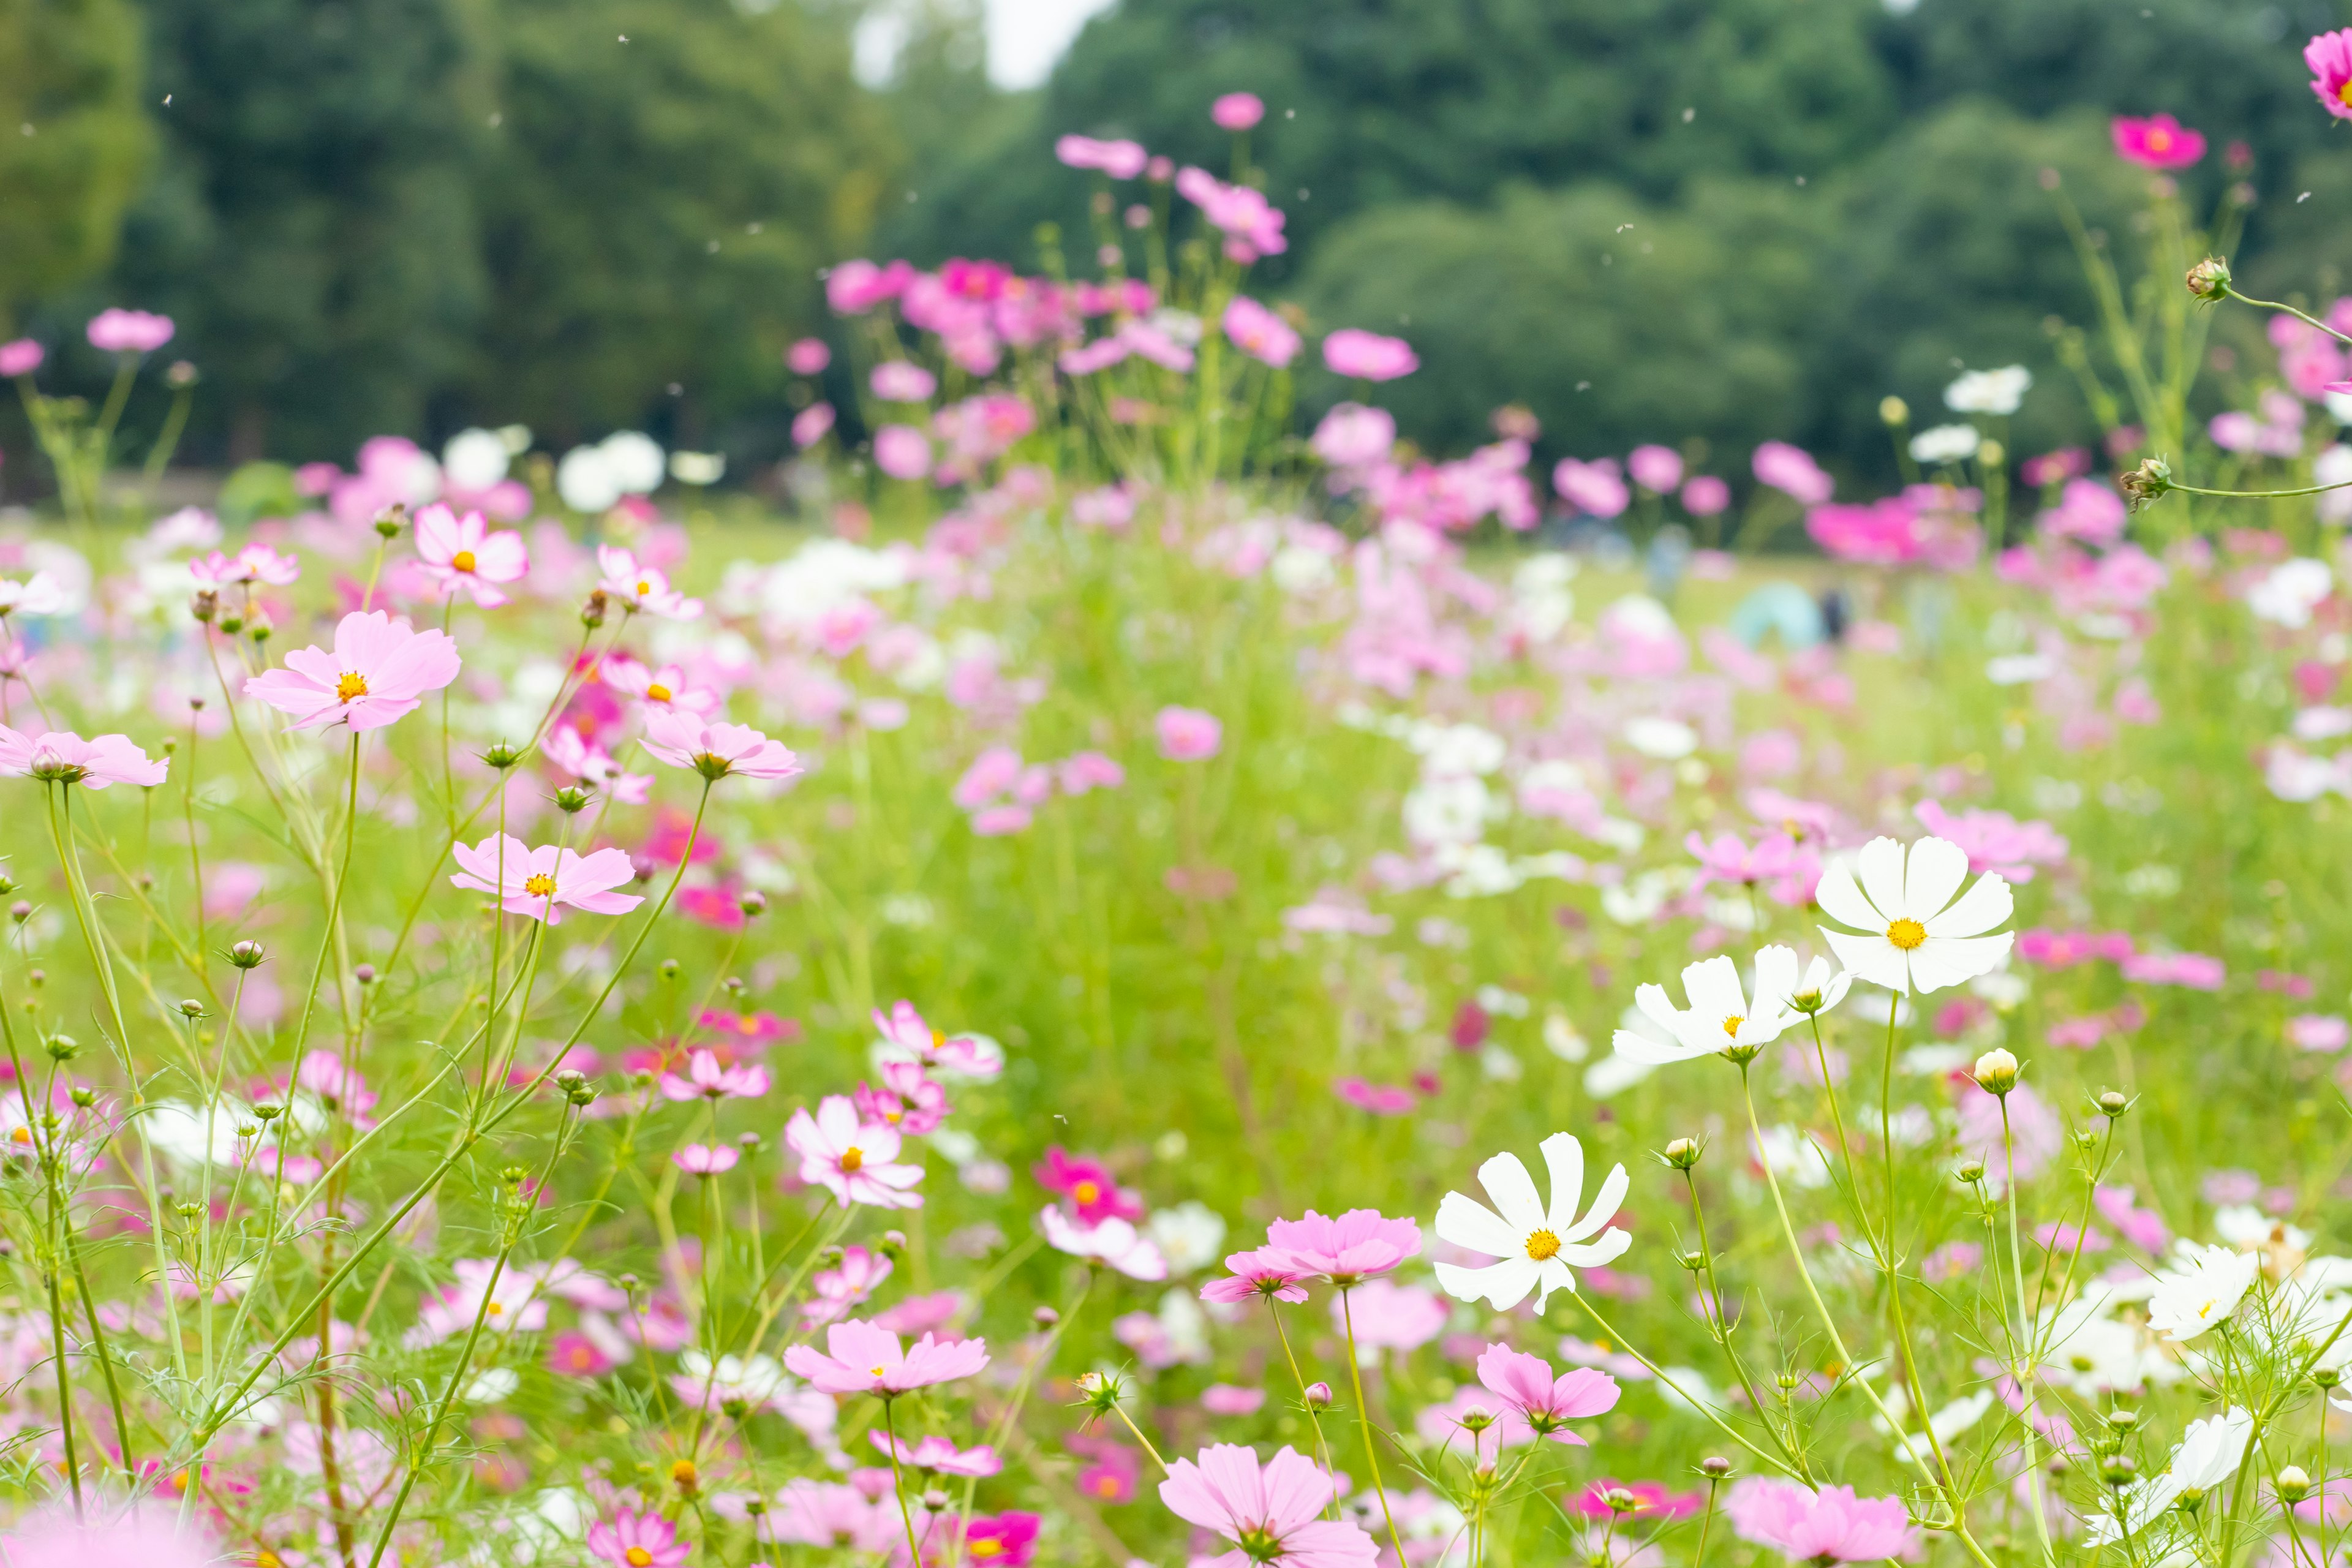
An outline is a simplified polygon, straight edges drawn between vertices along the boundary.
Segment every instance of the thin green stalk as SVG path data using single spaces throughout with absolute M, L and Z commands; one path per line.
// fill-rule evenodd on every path
M 1365 1398 L 1353 1327 L 1349 1289 L 1342 1287 L 1340 1292 L 1347 1339 L 1349 1366 L 1370 1470 L 1381 1504 L 1384 1521 L 1399 1563 L 1403 1563 L 1406 1560 L 1381 1479 L 1368 1405 Z

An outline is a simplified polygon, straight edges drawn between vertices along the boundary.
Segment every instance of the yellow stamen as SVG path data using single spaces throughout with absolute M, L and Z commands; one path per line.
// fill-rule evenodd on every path
M 489 1316 L 495 1316 L 501 1315 L 505 1310 L 503 1304 L 495 1300 L 487 1303 L 486 1313 Z
M 648 595 L 652 592 L 652 585 L 649 580 L 640 579 L 635 585 L 636 594 L 641 596 Z
M 852 1145 L 842 1152 L 839 1162 L 841 1170 L 845 1173 L 855 1173 L 861 1169 L 864 1158 L 862 1149 Z
M 1736 1037 L 1746 1019 L 1742 1016 L 1730 1016 L 1724 1020 L 1723 1028 L 1727 1037 Z
M 878 1378 L 886 1374 L 887 1369 L 885 1365 L 878 1363 L 869 1367 L 869 1375 Z
M 673 694 L 669 688 L 657 682 L 648 684 L 646 695 L 649 700 L 656 702 L 667 703 L 672 700 Z
M 631 1568 L 648 1568 L 653 1560 L 651 1552 L 642 1546 L 631 1546 L 625 1552 L 625 1559 Z
M 1072 1194 L 1081 1205 L 1091 1205 L 1100 1198 L 1100 1189 L 1097 1184 L 1091 1181 L 1081 1181 L 1073 1188 Z
M 551 895 L 555 891 L 556 884 L 552 877 L 543 873 L 530 875 L 525 881 L 524 890 L 532 896 L 541 897 Z
M 346 702 L 368 695 L 369 689 L 365 678 L 358 672 L 344 672 L 340 677 L 336 689 L 337 700 Z
M 1559 1237 L 1549 1229 L 1538 1229 L 1531 1234 L 1526 1244 L 1526 1250 L 1529 1259 L 1539 1262 L 1549 1260 L 1560 1252 L 1562 1245 Z
M 1924 944 L 1927 934 L 1923 925 L 1918 921 L 1906 918 L 1895 921 L 1889 926 L 1886 932 L 1887 940 L 1897 948 L 1906 952 L 1916 950 Z
M 477 557 L 472 551 L 461 550 L 453 556 L 451 563 L 454 568 L 462 573 L 473 573 L 477 565 Z
M 971 1555 L 976 1559 L 983 1560 L 1002 1554 L 1004 1550 L 1003 1543 L 995 1539 L 983 1537 L 971 1542 L 969 1545 Z M 1116 1484 L 1106 1480 L 1104 1496 L 1113 1495 L 1117 1489 Z

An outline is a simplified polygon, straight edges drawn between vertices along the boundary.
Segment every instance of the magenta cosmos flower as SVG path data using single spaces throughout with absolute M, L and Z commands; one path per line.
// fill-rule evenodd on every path
M 1360 1526 L 1319 1518 L 1334 1494 L 1334 1481 L 1309 1459 L 1286 1446 L 1262 1466 L 1253 1449 L 1238 1445 L 1216 1445 L 1200 1450 L 1197 1460 L 1174 1460 L 1159 1489 L 1162 1502 L 1180 1518 L 1234 1541 L 1237 1549 L 1212 1557 L 1193 1559 L 1196 1568 L 1241 1568 L 1279 1563 L 1300 1568 L 1370 1568 L 1381 1549 Z
M 72 732 L 53 731 L 29 736 L 0 724 L 0 773 L 32 777 L 47 783 L 79 784 L 89 789 L 102 789 L 118 783 L 152 787 L 164 783 L 170 759 L 152 760 L 124 734 L 106 734 L 86 740 Z
M 1614 1407 L 1620 1397 L 1619 1386 L 1611 1375 L 1591 1368 L 1577 1368 L 1555 1378 L 1548 1363 L 1540 1356 L 1514 1351 L 1503 1344 L 1490 1344 L 1475 1363 L 1480 1383 L 1522 1417 L 1535 1432 L 1563 1444 L 1584 1446 L 1588 1440 L 1567 1428 L 1567 1421 L 1601 1415 Z
M 784 1137 L 789 1147 L 801 1156 L 800 1177 L 804 1182 L 824 1186 L 835 1194 L 844 1207 L 861 1203 L 873 1206 L 908 1208 L 921 1207 L 922 1196 L 911 1191 L 924 1177 L 920 1165 L 893 1163 L 901 1149 L 901 1133 L 885 1122 L 862 1120 L 850 1097 L 826 1096 L 814 1115 L 803 1107 L 788 1122 Z
M 526 915 L 551 925 L 562 922 L 562 905 L 597 914 L 624 914 L 640 905 L 643 897 L 612 891 L 635 880 L 635 869 L 627 852 L 615 848 L 600 849 L 585 857 L 561 846 L 530 847 L 511 836 L 494 835 L 473 846 L 457 845 L 452 853 L 462 870 L 449 879 L 454 887 L 495 894 L 507 912 Z
M 1322 1278 L 1343 1289 L 1390 1271 L 1422 1249 L 1423 1240 L 1416 1223 L 1412 1218 L 1390 1219 L 1369 1208 L 1350 1210 L 1333 1219 L 1310 1210 L 1299 1220 L 1276 1219 L 1269 1226 L 1266 1250 L 1284 1255 L 1305 1276 Z
M 690 1545 L 677 1541 L 674 1524 L 655 1513 L 641 1514 L 622 1508 L 614 1520 L 591 1525 L 584 1540 L 589 1552 L 617 1568 L 677 1568 L 690 1553 Z
M 2352 119 L 2352 27 L 2315 35 L 2307 42 L 2303 57 L 2315 79 L 2309 85 L 2330 114 L 2337 118 Z
M 688 597 L 672 587 L 664 573 L 650 564 L 640 563 L 631 551 L 617 546 L 604 545 L 598 549 L 599 588 L 633 610 L 677 620 L 696 619 L 704 607 L 700 599 Z
M 2207 142 L 2200 132 L 2182 126 L 2168 113 L 2144 119 L 2116 117 L 2110 125 L 2115 149 L 2119 157 L 2151 170 L 2168 170 L 2191 166 L 2203 157 Z
M 1905 1551 L 1912 1536 L 1906 1509 L 1898 1498 L 1860 1499 L 1851 1487 L 1828 1487 L 1816 1494 L 1793 1482 L 1752 1476 L 1736 1484 L 1728 1496 L 1726 1511 L 1737 1533 L 1745 1539 L 1776 1549 L 1794 1560 L 1820 1564 L 1885 1560 Z
M 908 1135 L 934 1132 L 951 1110 L 942 1087 L 931 1079 L 919 1062 L 886 1061 L 880 1065 L 881 1087 L 860 1083 L 852 1096 L 862 1118 L 893 1126 Z
M 1262 121 L 1265 110 L 1264 102 L 1255 95 L 1243 90 L 1219 96 L 1211 106 L 1211 118 L 1219 128 L 1234 132 L 1245 132 Z
M 1026 1568 L 1034 1558 L 1042 1519 L 1037 1513 L 1014 1510 L 992 1517 L 974 1517 L 964 1530 L 964 1551 L 971 1562 L 992 1568 Z
M 1417 355 L 1403 340 L 1348 327 L 1328 334 L 1321 347 L 1327 367 L 1339 375 L 1373 382 L 1383 382 L 1407 376 L 1418 368 Z
M 916 1389 L 971 1376 L 980 1372 L 989 1361 L 984 1340 L 940 1341 L 929 1332 L 910 1347 L 902 1348 L 898 1335 L 865 1321 L 851 1320 L 828 1328 L 826 1353 L 808 1345 L 793 1345 L 784 1353 L 787 1369 L 824 1393 L 836 1394 L 868 1393 L 887 1398 Z
M 310 729 L 343 723 L 355 732 L 384 727 L 417 709 L 424 695 L 448 686 L 457 677 L 462 663 L 453 640 L 437 629 L 420 633 L 381 611 L 347 614 L 337 626 L 332 652 L 313 647 L 289 653 L 284 668 L 268 670 L 245 682 L 244 692 L 296 717 L 291 729 Z
M 804 771 L 792 750 L 747 726 L 726 722 L 708 725 L 693 714 L 656 707 L 646 714 L 646 734 L 641 743 L 647 753 L 670 765 L 695 771 L 711 782 L 727 776 L 779 781 L 794 777 Z
M 1215 716 L 1198 710 L 1172 705 L 1160 709 L 1155 719 L 1161 754 L 1171 760 L 1184 762 L 1204 760 L 1215 756 L 1222 744 L 1222 723 Z
M 1142 1218 L 1145 1207 L 1139 1194 L 1118 1186 L 1112 1173 L 1099 1160 L 1088 1155 L 1072 1156 L 1056 1144 L 1047 1149 L 1045 1160 L 1033 1169 L 1041 1185 L 1073 1201 L 1078 1220 L 1089 1226 L 1109 1216 L 1135 1220 Z
M 104 310 L 89 322 L 86 330 L 89 342 L 103 352 L 134 353 L 151 353 L 169 343 L 174 333 L 174 324 L 169 317 L 144 311 L 116 308 Z
M 460 517 L 446 505 L 436 503 L 424 508 L 415 519 L 415 539 L 419 558 L 426 574 L 441 584 L 446 594 L 467 593 L 478 606 L 493 607 L 506 604 L 509 598 L 497 585 L 519 581 L 529 572 L 529 556 L 520 534 L 512 531 L 488 531 L 482 512 L 471 510 Z
M 1303 1272 L 1293 1264 L 1288 1256 L 1269 1247 L 1230 1254 L 1224 1260 L 1230 1277 L 1204 1284 L 1200 1292 L 1202 1300 L 1240 1303 L 1260 1296 L 1295 1303 L 1308 1300 Z

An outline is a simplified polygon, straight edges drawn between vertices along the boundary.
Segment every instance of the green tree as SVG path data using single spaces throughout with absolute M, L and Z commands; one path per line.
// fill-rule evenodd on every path
M 127 0 L 0 0 L 0 331 L 25 303 L 91 277 L 110 262 L 152 138 L 139 102 L 142 62 L 138 16 Z

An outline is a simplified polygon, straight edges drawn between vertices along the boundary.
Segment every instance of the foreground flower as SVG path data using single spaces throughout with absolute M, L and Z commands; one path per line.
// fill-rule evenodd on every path
M 529 847 L 514 837 L 494 835 L 473 846 L 457 845 L 451 853 L 462 870 L 449 879 L 454 887 L 495 894 L 504 910 L 541 920 L 551 926 L 562 922 L 562 905 L 597 914 L 625 914 L 644 901 L 641 896 L 612 891 L 635 880 L 635 870 L 627 852 L 615 848 L 600 849 L 585 857 L 562 846 Z
M 2340 119 L 2352 119 L 2352 27 L 2315 35 L 2306 44 L 2303 58 L 2313 77 L 2310 87 L 2330 114 Z
M 1369 1208 L 1349 1210 L 1333 1219 L 1310 1210 L 1299 1220 L 1276 1219 L 1269 1226 L 1266 1250 L 1286 1256 L 1302 1274 L 1322 1278 L 1343 1289 L 1389 1272 L 1421 1250 L 1422 1239 L 1417 1223 L 1410 1218 L 1390 1219 Z
M 1617 1383 L 1606 1373 L 1582 1366 L 1555 1378 L 1548 1363 L 1540 1356 L 1514 1351 L 1503 1344 L 1490 1344 L 1476 1361 L 1479 1382 L 1525 1420 L 1533 1431 L 1562 1444 L 1585 1446 L 1588 1440 L 1567 1428 L 1567 1421 L 1601 1415 L 1614 1407 L 1621 1394 Z
M 1239 1445 L 1215 1445 L 1200 1450 L 1197 1460 L 1174 1460 L 1159 1489 L 1162 1502 L 1180 1518 L 1232 1540 L 1238 1549 L 1211 1557 L 1194 1557 L 1194 1568 L 1241 1568 L 1280 1563 L 1302 1568 L 1370 1568 L 1381 1552 L 1371 1536 L 1356 1524 L 1322 1520 L 1319 1516 L 1334 1496 L 1334 1481 L 1309 1459 L 1286 1446 L 1261 1466 L 1254 1450 Z
M 226 1560 L 200 1525 L 177 1530 L 173 1510 L 151 1501 L 103 1518 L 95 1508 L 86 1521 L 63 1507 L 44 1508 L 12 1521 L 0 1546 L 0 1559 L 13 1568 L 206 1568 Z
M 1150 1282 L 1166 1279 L 1169 1272 L 1167 1261 L 1156 1243 L 1141 1235 L 1129 1221 L 1113 1216 L 1089 1226 L 1075 1222 L 1057 1206 L 1048 1206 L 1040 1212 L 1040 1224 L 1048 1243 L 1060 1252 L 1112 1268 L 1132 1279 Z
M 1617 1030 L 1613 1041 L 1617 1055 L 1647 1065 L 1663 1065 L 1720 1053 L 1733 1047 L 1759 1047 L 1774 1040 L 1801 1016 L 1789 1002 L 1800 986 L 1798 958 L 1792 949 L 1775 944 L 1758 951 L 1755 960 L 1755 998 L 1752 1005 L 1743 989 L 1737 964 L 1726 954 L 1686 966 L 1681 974 L 1690 1007 L 1677 1011 L 1664 989 L 1653 983 L 1636 987 L 1636 1007 L 1671 1037 L 1671 1045 L 1629 1030 Z
M 1852 868 L 1841 860 L 1824 870 L 1816 900 L 1828 917 L 1856 931 L 1820 929 L 1842 963 L 1857 977 L 1895 992 L 1931 992 L 1966 982 L 1998 968 L 2010 952 L 2014 933 L 1983 934 L 2011 917 L 2013 900 L 2008 881 L 1990 872 L 1955 900 L 1969 868 L 1967 852 L 1946 839 L 1927 837 L 1910 846 L 1907 866 L 1904 846 L 1892 837 L 1875 837 L 1861 850 Z
M 1302 1281 L 1304 1276 L 1286 1255 L 1270 1247 L 1230 1254 L 1223 1261 L 1231 1276 L 1204 1284 L 1200 1293 L 1204 1301 L 1238 1302 L 1262 1296 L 1295 1303 L 1308 1300 L 1308 1292 Z
M 1594 1268 L 1622 1256 L 1633 1240 L 1624 1229 L 1608 1226 L 1630 1183 L 1622 1163 L 1612 1168 L 1580 1220 L 1576 1213 L 1583 1181 L 1583 1152 L 1577 1138 L 1559 1131 L 1539 1145 L 1553 1184 L 1550 1207 L 1539 1202 L 1531 1176 L 1518 1157 L 1507 1152 L 1492 1157 L 1478 1169 L 1479 1180 L 1496 1206 L 1495 1211 L 1459 1193 L 1448 1193 L 1439 1206 L 1434 1228 L 1443 1240 L 1502 1260 L 1478 1268 L 1439 1262 L 1434 1268 L 1440 1286 L 1459 1300 L 1486 1300 L 1498 1310 L 1509 1310 L 1535 1291 L 1540 1314 L 1553 1289 L 1576 1289 L 1571 1267 Z
M 2148 1303 L 2148 1327 L 2175 1341 L 2190 1340 L 2231 1319 L 2260 1270 L 2261 1259 L 2259 1253 L 2242 1253 L 2227 1247 L 2202 1247 L 2184 1243 L 2181 1252 L 2182 1267 L 2158 1275 Z
M 243 691 L 295 718 L 292 729 L 312 729 L 341 723 L 356 733 L 389 725 L 418 708 L 424 695 L 450 685 L 462 666 L 454 640 L 436 629 L 419 633 L 381 611 L 350 613 L 338 624 L 331 653 L 315 646 L 288 653 L 285 666 L 247 679 Z
M 416 516 L 415 532 L 419 557 L 426 574 L 443 585 L 446 594 L 466 591 L 478 607 L 495 607 L 508 603 L 508 596 L 496 585 L 519 581 L 529 570 L 529 556 L 520 534 L 510 531 L 488 531 L 481 512 L 470 510 L 460 518 L 446 505 L 436 503 L 424 508 Z
M 2125 1489 L 2117 1500 L 2116 1511 L 2093 1518 L 2085 1541 L 2095 1548 L 2111 1544 L 2147 1527 L 2194 1494 L 2200 1496 L 2232 1477 L 2242 1460 L 2254 1420 L 2251 1410 L 2233 1407 L 2218 1415 L 2189 1424 L 2163 1474 L 2138 1482 Z
M 86 740 L 71 731 L 47 731 L 29 736 L 0 724 L 0 773 L 32 777 L 47 783 L 78 784 L 90 789 L 102 789 L 118 783 L 154 787 L 165 782 L 170 759 L 152 760 L 124 734 L 106 734 Z
M 624 1507 L 611 1521 L 600 1521 L 589 1527 L 584 1540 L 589 1553 L 617 1568 L 678 1568 L 691 1552 L 690 1543 L 677 1541 L 674 1524 L 653 1512 L 639 1514 Z
M 925 1176 L 921 1165 L 893 1163 L 901 1148 L 901 1133 L 883 1122 L 862 1121 L 850 1097 L 836 1095 L 825 1097 L 814 1116 L 804 1108 L 796 1111 L 786 1126 L 785 1142 L 801 1158 L 800 1179 L 833 1191 L 844 1207 L 861 1203 L 878 1207 L 921 1207 L 922 1196 L 911 1191 Z
M 964 1552 L 974 1563 L 995 1568 L 1025 1568 L 1034 1559 L 1042 1520 L 1037 1513 L 1015 1510 L 991 1517 L 974 1517 L 963 1530 Z
M 1849 1487 L 1830 1487 L 1814 1493 L 1796 1482 L 1752 1477 L 1735 1484 L 1727 1500 L 1726 1512 L 1736 1532 L 1745 1539 L 1778 1550 L 1794 1561 L 1816 1563 L 1881 1561 L 1906 1552 L 1911 1537 L 1907 1511 L 1899 1498 L 1862 1499 Z
M 706 724 L 691 714 L 667 708 L 653 708 L 646 713 L 646 734 L 641 743 L 647 753 L 670 765 L 695 771 L 712 783 L 725 776 L 777 781 L 795 777 L 804 771 L 793 752 L 751 727 L 730 723 Z
M 902 1349 L 898 1336 L 866 1321 L 853 1320 L 828 1327 L 826 1353 L 808 1345 L 795 1345 L 785 1351 L 785 1367 L 824 1394 L 870 1393 L 887 1398 L 908 1391 L 974 1375 L 988 1363 L 985 1340 L 940 1341 L 928 1332 L 913 1346 Z

